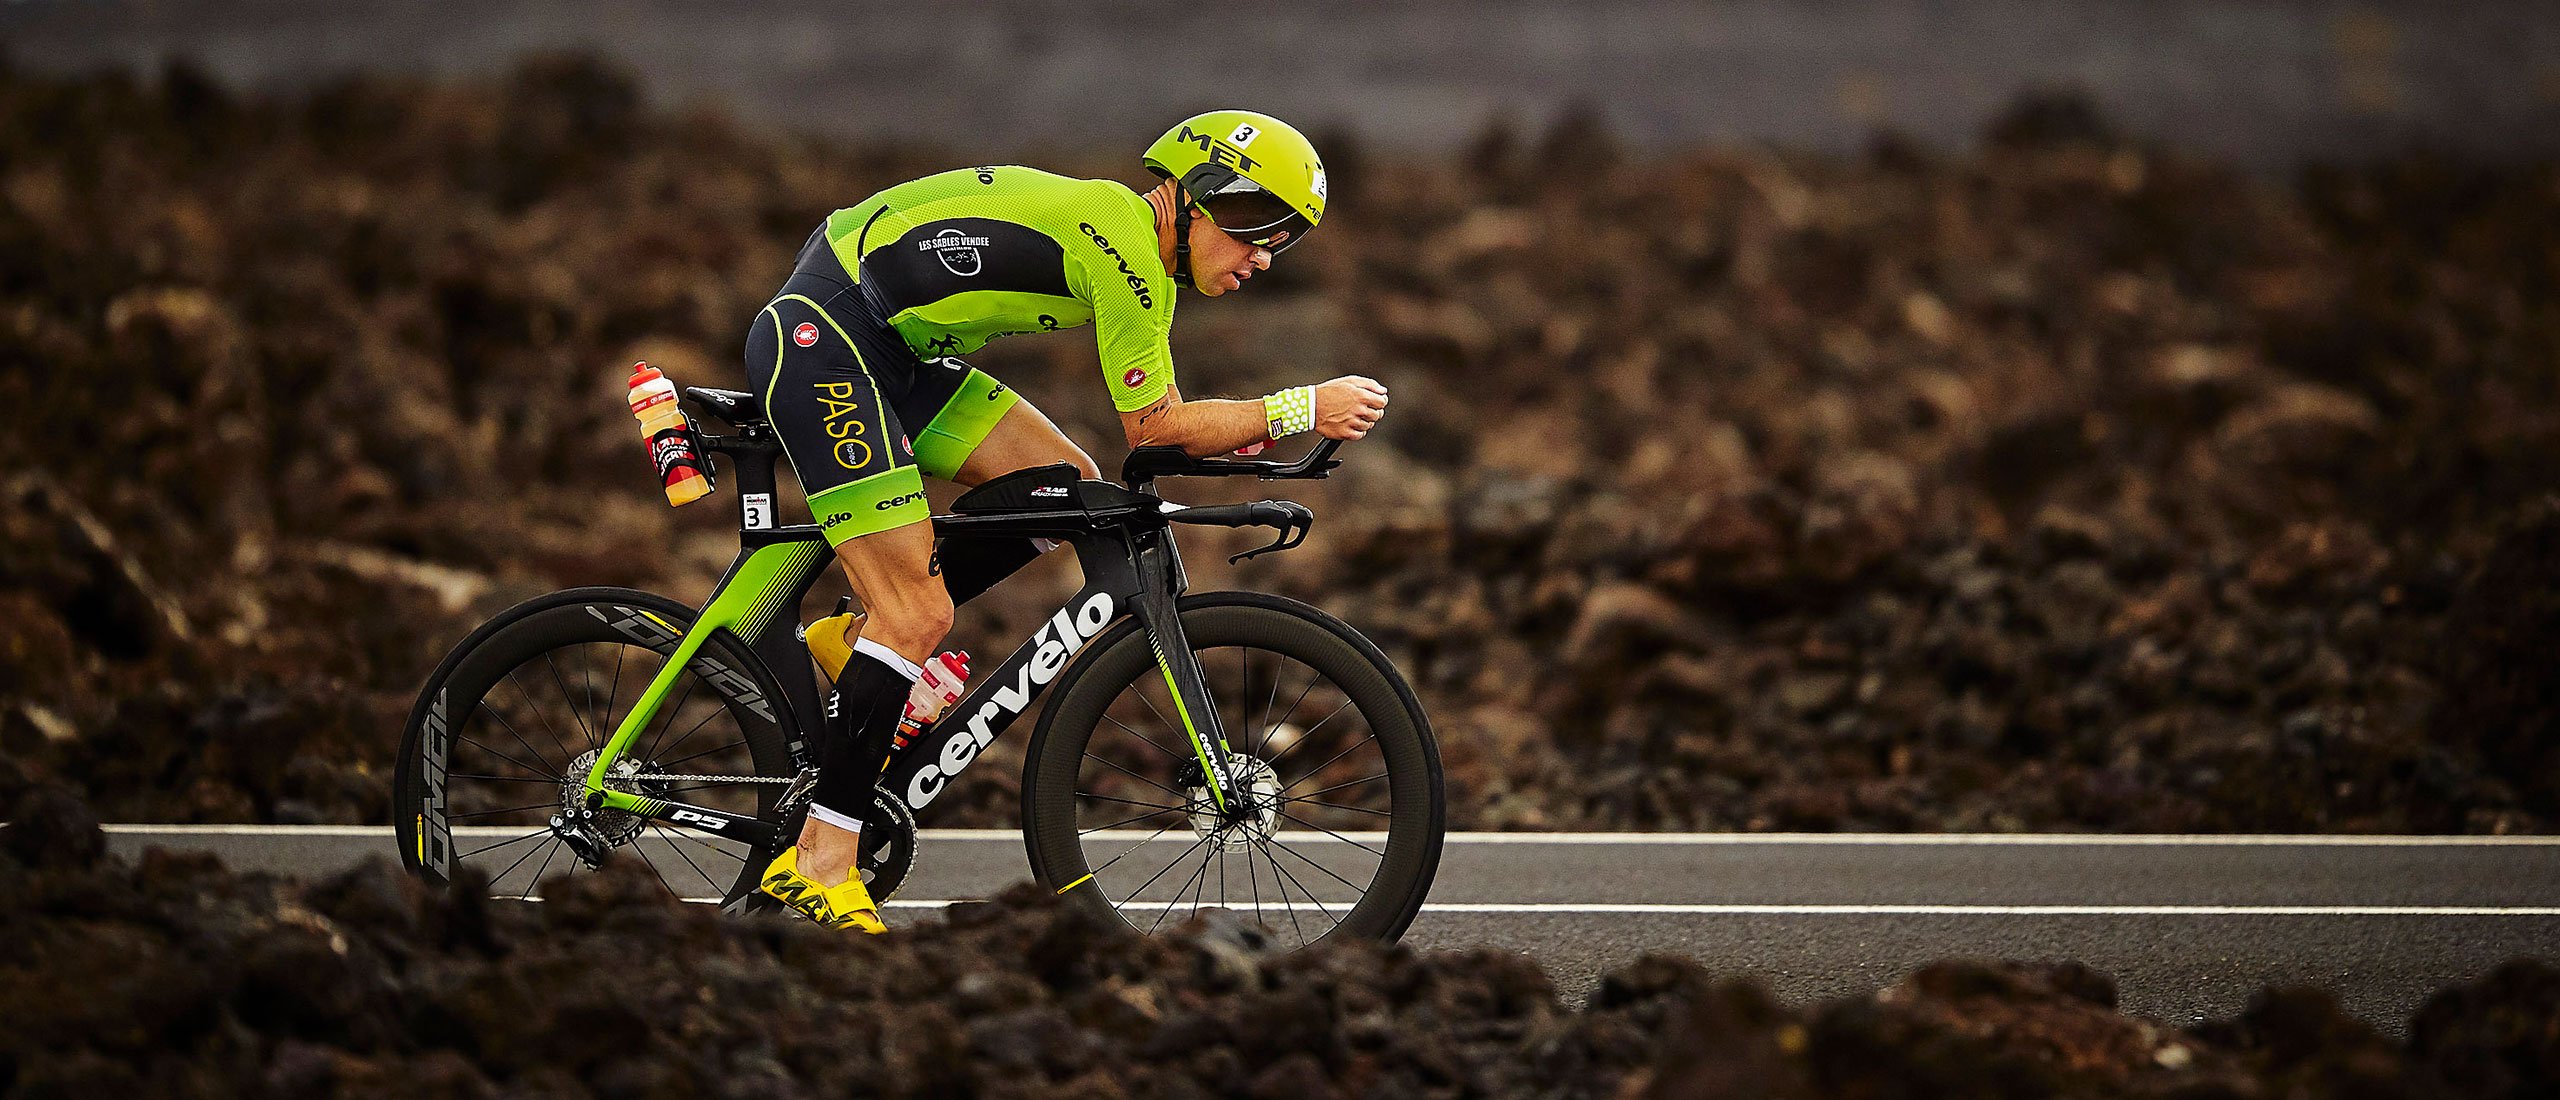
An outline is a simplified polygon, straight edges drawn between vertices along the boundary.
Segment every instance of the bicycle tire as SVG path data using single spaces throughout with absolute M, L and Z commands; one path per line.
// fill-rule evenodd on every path
M 1179 604 L 1184 632 L 1194 651 L 1240 647 L 1290 657 L 1333 682 L 1370 725 L 1388 769 L 1391 806 L 1386 846 L 1363 896 L 1339 922 L 1311 943 L 1349 937 L 1392 943 L 1411 925 L 1429 891 L 1445 836 L 1445 794 L 1437 746 L 1427 717 L 1408 683 L 1376 646 L 1345 623 L 1303 602 L 1259 593 L 1223 592 L 1185 596 Z M 1022 785 L 1022 825 L 1031 868 L 1043 886 L 1127 923 L 1128 918 L 1096 882 L 1080 833 L 1078 780 L 1090 741 L 1115 698 L 1157 674 L 1149 639 L 1133 618 L 1111 626 L 1064 672 L 1027 748 Z
M 488 695 L 516 669 L 569 647 L 592 645 L 632 646 L 665 654 L 673 645 L 643 642 L 617 628 L 630 611 L 644 611 L 679 633 L 694 619 L 695 610 L 666 597 L 630 589 L 587 587 L 546 594 L 509 608 L 478 627 L 453 648 L 427 679 L 405 724 L 394 773 L 392 819 L 404 866 L 438 889 L 451 887 L 451 858 L 440 871 L 421 835 L 429 768 L 427 748 L 432 729 L 441 736 L 438 761 L 452 760 L 455 744 Z M 743 677 L 754 693 L 736 692 L 733 681 L 723 680 L 714 704 L 736 724 L 756 777 L 787 780 L 798 771 L 783 723 L 790 710 L 771 672 L 749 649 L 724 634 L 707 640 L 687 673 L 700 681 L 705 656 Z M 735 881 L 719 883 L 725 908 L 764 909 L 754 888 L 757 877 L 781 846 L 746 844 Z M 781 785 L 761 785 L 755 789 L 755 815 L 774 821 Z M 694 868 L 708 882 L 716 873 Z

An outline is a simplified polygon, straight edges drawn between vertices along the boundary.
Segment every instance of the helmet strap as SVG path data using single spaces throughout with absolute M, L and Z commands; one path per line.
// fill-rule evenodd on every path
M 1189 231 L 1192 218 L 1191 204 L 1182 188 L 1177 184 L 1173 225 L 1175 232 L 1175 269 L 1171 274 L 1177 286 L 1196 289 L 1192 279 Z

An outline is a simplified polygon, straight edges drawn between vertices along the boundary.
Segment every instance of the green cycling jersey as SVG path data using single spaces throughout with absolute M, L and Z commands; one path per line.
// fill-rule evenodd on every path
M 1009 164 L 956 170 L 897 185 L 832 214 L 799 259 L 799 269 L 853 284 L 868 307 L 922 359 L 967 355 L 1000 336 L 1094 325 L 1103 375 L 1118 411 L 1137 411 L 1159 401 L 1174 378 L 1169 343 L 1174 285 L 1158 253 L 1155 212 L 1144 196 L 1112 181 L 1076 179 Z

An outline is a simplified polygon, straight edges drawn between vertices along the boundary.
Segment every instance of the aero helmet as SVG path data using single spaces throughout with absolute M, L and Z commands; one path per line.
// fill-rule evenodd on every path
M 1277 253 L 1295 244 L 1321 220 L 1326 200 L 1326 175 L 1319 157 L 1301 132 L 1272 116 L 1243 110 L 1216 110 L 1191 117 L 1167 132 L 1147 149 L 1143 163 L 1160 177 L 1178 180 L 1183 193 L 1176 215 L 1177 279 L 1189 284 L 1188 221 L 1195 209 L 1235 239 Z

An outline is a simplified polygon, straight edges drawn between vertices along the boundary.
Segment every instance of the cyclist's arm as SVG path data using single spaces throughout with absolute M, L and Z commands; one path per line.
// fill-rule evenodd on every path
M 1209 399 L 1183 401 L 1177 386 L 1167 384 L 1163 396 L 1145 408 L 1120 413 L 1126 439 L 1132 448 L 1153 445 L 1175 445 L 1196 458 L 1226 453 L 1267 439 L 1269 430 L 1264 402 L 1260 398 L 1247 400 Z

